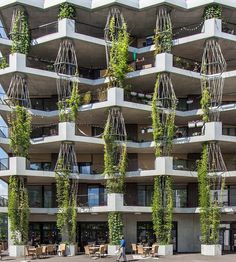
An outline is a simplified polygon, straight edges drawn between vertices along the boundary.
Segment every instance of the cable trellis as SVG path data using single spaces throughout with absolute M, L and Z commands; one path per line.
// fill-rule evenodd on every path
M 123 26 L 125 23 L 125 21 L 123 15 L 118 8 L 111 8 L 109 12 L 104 30 L 104 38 L 105 42 L 106 56 L 107 66 L 109 66 L 109 61 L 111 44 L 112 38 L 118 40 L 118 36 L 120 31 L 123 30 Z M 110 30 L 110 24 L 112 20 L 113 19 L 114 19 L 115 25 L 114 27 L 115 29 L 113 33 L 115 34 L 111 35 L 112 33 Z
M 17 74 L 15 74 L 11 79 L 11 80 L 7 93 L 7 99 L 5 99 L 5 102 L 10 106 L 22 106 L 26 108 L 31 108 L 31 103 L 30 99 L 28 86 L 27 84 L 27 80 L 24 76 Z

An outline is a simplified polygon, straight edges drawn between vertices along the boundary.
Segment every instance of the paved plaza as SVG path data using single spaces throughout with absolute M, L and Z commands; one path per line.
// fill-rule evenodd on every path
M 208 261 L 222 261 L 227 262 L 227 261 L 231 262 L 236 261 L 236 254 L 228 254 L 223 256 L 215 257 L 209 257 L 203 256 L 199 254 L 179 254 L 169 257 L 149 258 L 137 259 L 130 255 L 127 256 L 128 261 L 140 261 L 140 262 L 144 261 L 148 262 L 153 261 L 160 261 L 167 262 L 171 261 L 176 262 L 187 262 L 191 261 L 195 262 Z M 117 258 L 113 257 L 99 258 L 94 258 L 83 255 L 78 255 L 80 256 L 70 257 L 60 257 L 56 256 L 48 258 L 43 259 L 39 259 L 27 260 L 28 261 L 43 262 L 41 261 L 54 262 L 61 262 L 66 261 L 71 262 L 82 261 L 86 262 L 90 261 L 109 262 L 115 262 Z M 15 259 L 15 258 L 4 257 L 2 261 L 18 261 L 16 262 L 24 261 L 24 259 L 20 258 Z

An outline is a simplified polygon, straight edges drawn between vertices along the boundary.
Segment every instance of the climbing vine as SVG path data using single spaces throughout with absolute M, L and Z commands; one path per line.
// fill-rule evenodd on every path
M 73 86 L 70 98 L 67 98 L 65 102 L 64 101 L 60 101 L 58 102 L 59 116 L 59 121 L 62 122 L 68 121 L 69 122 L 76 122 L 78 115 L 78 110 L 81 103 L 81 97 L 79 93 L 78 86 L 76 82 L 73 82 Z
M 160 114 L 159 110 L 157 106 L 158 98 L 158 93 L 160 77 L 160 74 L 158 74 L 157 77 L 153 95 L 152 100 L 152 115 L 151 113 L 152 119 L 153 137 L 155 144 L 155 156 L 157 157 L 161 156 L 161 153 L 160 140 L 163 135 L 163 130 L 160 118 Z
M 68 18 L 66 19 L 75 19 L 76 15 L 76 11 L 74 6 L 72 4 L 68 3 L 62 3 L 59 8 L 59 12 L 58 17 L 60 19 Z
M 160 32 L 157 28 L 156 30 L 154 38 L 155 50 L 155 55 L 166 52 L 166 53 L 170 53 L 173 45 L 172 36 L 172 26 L 170 22 L 166 27 L 165 30 L 161 31 Z
M 173 210 L 173 201 L 172 182 L 172 178 L 169 176 L 156 176 L 154 179 L 154 191 L 152 203 L 152 217 L 154 233 L 155 233 L 157 242 L 162 245 L 167 245 L 171 243 L 172 230 Z
M 8 67 L 9 65 L 7 62 L 6 57 L 1 57 L 0 64 L 0 69 L 4 69 Z
M 207 6 L 206 6 L 204 10 L 204 16 L 203 14 L 204 20 L 205 20 L 213 18 L 221 19 L 222 17 L 222 6 L 218 4 L 211 4 Z
M 62 161 L 62 159 L 57 162 L 56 178 L 57 198 L 58 206 L 57 223 L 57 227 L 60 231 L 63 236 L 67 238 L 68 243 L 74 243 L 76 234 L 77 208 L 75 196 L 71 196 L 70 188 L 71 184 L 70 177 L 69 179 L 70 173 L 70 171 L 65 168 L 62 168 L 63 159 Z
M 118 32 L 118 34 L 116 37 L 115 19 L 116 18 L 112 17 L 109 26 L 109 31 L 111 42 L 111 47 L 109 57 L 109 63 L 107 73 L 107 75 L 109 79 L 108 87 L 116 87 L 125 88 L 125 78 L 127 73 L 133 70 L 131 68 L 128 64 L 128 53 L 129 39 L 129 35 L 127 31 L 127 26 L 124 22 L 121 28 Z
M 200 219 L 201 231 L 201 242 L 204 244 L 218 244 L 219 240 L 219 232 L 221 212 L 220 207 L 220 203 L 217 202 L 217 200 L 212 199 L 211 192 L 211 184 L 217 182 L 213 180 L 219 181 L 217 177 L 213 175 L 209 178 L 208 169 L 208 157 L 207 144 L 204 144 L 203 147 L 201 159 L 198 165 L 198 171 L 199 193 Z M 221 191 L 223 191 L 224 185 L 224 181 L 221 185 Z
M 31 125 L 31 120 L 32 120 L 31 116 L 27 110 L 23 107 L 19 106 L 16 106 L 16 107 L 11 114 L 10 119 L 9 117 L 10 129 L 10 147 L 15 155 L 21 157 L 27 157 L 28 155 L 28 150 L 30 145 Z
M 24 177 L 15 176 L 11 176 L 9 179 L 9 191 L 8 210 L 8 214 L 10 222 L 11 238 L 12 238 L 15 245 L 22 245 L 27 244 L 28 240 L 29 214 L 28 193 L 26 188 L 25 187 Z
M 119 148 L 113 134 L 112 133 L 112 128 L 109 122 L 107 122 L 105 127 L 104 132 L 103 138 L 105 143 L 104 148 L 104 173 L 107 177 L 107 182 L 106 186 L 109 193 L 123 193 L 126 173 L 127 163 L 127 149 L 125 144 L 122 145 L 120 155 L 119 162 L 117 165 L 116 160 L 116 155 Z
M 12 27 L 11 36 L 12 44 L 11 49 L 11 53 L 17 53 L 28 54 L 30 47 L 30 37 L 28 24 L 27 19 L 25 12 L 21 10 L 17 10 L 15 14 L 15 19 Z
M 122 234 L 123 230 L 122 215 L 118 212 L 111 212 L 108 214 L 108 218 L 109 234 L 109 241 L 111 245 L 119 245 L 120 243 L 120 237 Z

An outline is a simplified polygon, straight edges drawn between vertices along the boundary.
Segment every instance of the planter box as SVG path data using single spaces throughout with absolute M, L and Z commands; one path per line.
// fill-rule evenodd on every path
M 24 257 L 25 255 L 25 245 L 10 245 L 9 248 L 9 256 L 12 257 Z
M 220 245 L 201 245 L 201 254 L 207 256 L 221 256 L 222 254 L 222 246 Z
M 108 255 L 115 256 L 117 255 L 116 251 L 119 249 L 119 245 L 108 245 Z
M 65 255 L 68 256 L 75 256 L 77 252 L 77 246 L 75 245 L 68 245 L 67 244 L 66 249 Z
M 173 255 L 173 246 L 172 244 L 170 245 L 159 245 L 158 251 L 158 255 L 165 256 L 169 256 Z

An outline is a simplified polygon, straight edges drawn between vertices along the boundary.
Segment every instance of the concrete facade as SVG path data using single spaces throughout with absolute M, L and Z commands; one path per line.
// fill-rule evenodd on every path
M 82 231 L 77 234 L 78 244 L 82 245 L 84 235 L 89 235 L 88 230 L 93 231 L 97 224 L 103 222 L 104 232 L 107 228 L 107 214 L 112 211 L 123 212 L 124 232 L 127 243 L 135 243 L 154 234 L 150 228 L 151 212 L 150 196 L 153 189 L 153 178 L 158 175 L 169 175 L 173 177 L 175 198 L 174 209 L 174 232 L 175 252 L 201 252 L 197 180 L 196 161 L 200 156 L 202 142 L 208 141 L 218 141 L 222 148 L 223 156 L 227 165 L 225 201 L 222 210 L 222 233 L 223 252 L 230 251 L 235 253 L 236 234 L 234 226 L 236 222 L 236 158 L 235 154 L 236 132 L 236 123 L 235 119 L 236 105 L 235 85 L 236 77 L 235 27 L 236 21 L 235 16 L 236 4 L 231 0 L 225 0 L 223 4 L 223 19 L 211 19 L 204 21 L 202 17 L 205 5 L 212 3 L 222 3 L 216 0 L 120 0 L 75 0 L 67 1 L 75 5 L 77 13 L 76 21 L 68 19 L 57 20 L 59 4 L 66 1 L 56 0 L 2 0 L 0 4 L 0 15 L 5 31 L 9 33 L 12 12 L 16 4 L 22 4 L 29 15 L 29 24 L 32 34 L 37 36 L 31 40 L 31 49 L 28 55 L 15 53 L 10 55 L 11 40 L 0 36 L 0 50 L 7 58 L 9 65 L 4 69 L 0 69 L 0 82 L 5 92 L 7 92 L 11 78 L 16 72 L 27 77 L 32 107 L 30 111 L 34 128 L 31 142 L 29 159 L 13 157 L 9 145 L 9 135 L 0 135 L 0 146 L 9 155 L 7 165 L 0 168 L 0 178 L 7 182 L 12 175 L 20 175 L 26 177 L 30 197 L 30 238 L 38 234 L 41 242 L 48 240 L 44 233 L 50 226 L 54 231 L 57 213 L 54 168 L 61 141 L 73 141 L 80 170 L 78 177 L 81 202 L 78 207 L 78 226 Z M 127 143 L 129 164 L 126 179 L 126 191 L 124 196 L 116 194 L 105 196 L 104 189 L 106 178 L 102 175 L 104 167 L 103 161 L 104 145 L 102 134 L 107 115 L 107 109 L 113 106 L 120 107 L 124 116 L 128 137 Z M 57 95 L 56 80 L 60 77 L 50 68 L 55 60 L 61 40 L 65 38 L 71 39 L 74 43 L 79 65 L 79 77 L 75 77 L 81 93 L 90 91 L 93 98 L 79 107 L 79 123 L 59 123 L 56 103 Z M 133 42 L 129 47 L 129 63 L 135 69 L 127 75 L 127 83 L 131 88 L 131 92 L 118 87 L 107 89 L 108 78 L 103 75 L 106 69 L 105 44 L 103 36 L 108 9 L 118 4 L 122 6 L 122 10 L 132 36 Z M 173 144 L 173 157 L 155 159 L 151 122 L 151 99 L 156 77 L 156 73 L 168 72 L 172 79 L 174 89 L 180 104 L 176 111 L 176 122 L 177 130 Z M 227 71 L 222 76 L 225 82 L 222 106 L 217 109 L 221 111 L 221 122 L 201 123 L 202 110 L 199 101 L 201 95 L 200 72 L 195 66 L 200 64 L 205 41 L 212 37 L 217 38 L 221 45 L 223 54 L 229 66 Z M 154 43 L 147 44 L 147 37 L 152 35 L 155 27 L 156 9 L 166 4 L 170 8 L 174 31 L 173 54 L 164 53 L 154 56 Z M 0 113 L 8 126 L 7 116 L 12 109 L 1 98 Z M 0 203 L 0 213 L 7 213 L 7 204 Z M 105 90 L 105 98 L 99 97 L 99 90 Z M 97 231 L 92 241 L 98 241 L 99 237 Z M 176 63 L 176 57 L 182 58 L 182 64 Z M 95 200 L 89 197 L 95 193 Z M 139 69 L 139 61 L 144 61 Z

